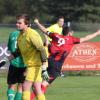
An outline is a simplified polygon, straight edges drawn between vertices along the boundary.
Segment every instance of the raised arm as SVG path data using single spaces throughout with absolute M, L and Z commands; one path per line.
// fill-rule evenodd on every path
M 38 19 L 35 19 L 34 22 L 38 27 L 41 31 L 47 35 L 48 35 L 47 32 L 48 32 L 46 28 L 41 24 L 40 23 Z
M 92 34 L 90 34 L 82 38 L 80 38 L 80 43 L 83 42 L 90 40 L 94 38 L 99 35 L 100 35 L 100 30 L 98 30 L 98 31 Z

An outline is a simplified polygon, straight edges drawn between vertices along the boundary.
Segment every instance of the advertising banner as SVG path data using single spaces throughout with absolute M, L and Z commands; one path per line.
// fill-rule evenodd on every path
M 100 42 L 87 42 L 83 43 L 75 45 L 69 55 L 67 56 L 62 68 L 63 71 L 70 70 L 100 70 Z
M 100 42 L 85 42 L 87 43 L 76 44 L 73 48 L 70 53 L 66 58 L 62 68 L 63 71 L 72 70 L 100 70 Z M 0 43 L 0 60 L 4 58 L 5 56 L 9 56 L 10 53 L 8 52 L 7 48 L 6 43 L 2 43 L 1 45 Z
M 7 44 L 5 43 L 0 43 L 0 60 L 2 60 L 5 56 L 9 56 L 10 54 L 10 52 L 8 52 Z M 1 68 L 3 69 L 4 67 L 4 69 L 8 67 L 9 67 L 9 63 L 8 63 Z

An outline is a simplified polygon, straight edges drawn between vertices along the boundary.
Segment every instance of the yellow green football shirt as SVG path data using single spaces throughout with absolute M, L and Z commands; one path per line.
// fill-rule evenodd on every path
M 46 29 L 50 32 L 53 33 L 63 34 L 62 33 L 62 27 L 60 27 L 57 23 L 53 25 L 52 25 Z M 52 41 L 52 39 L 48 37 L 49 41 Z
M 62 27 L 61 27 L 57 24 L 53 24 L 55 25 L 51 25 L 51 26 L 47 28 L 47 30 L 53 33 L 63 34 L 62 33 Z
M 39 34 L 34 30 L 30 28 L 28 28 L 24 33 L 20 33 L 19 37 L 18 38 L 18 46 L 21 54 L 23 58 L 24 62 L 28 67 L 31 66 L 40 66 L 41 64 L 41 55 L 39 49 L 44 48 L 43 45 L 42 39 L 41 38 Z

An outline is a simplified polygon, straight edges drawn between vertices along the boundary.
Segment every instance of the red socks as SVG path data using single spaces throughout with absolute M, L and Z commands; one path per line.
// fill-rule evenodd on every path
M 47 87 L 43 85 L 41 85 L 42 92 L 45 94 L 47 89 Z
M 32 91 L 30 96 L 30 100 L 35 100 L 33 99 L 37 96 L 36 95 L 34 91 Z
M 35 92 L 34 91 L 31 93 L 30 100 L 34 100 L 34 99 L 36 96 Z M 45 93 L 46 93 L 47 87 L 46 87 L 43 85 L 41 85 L 42 92 Z

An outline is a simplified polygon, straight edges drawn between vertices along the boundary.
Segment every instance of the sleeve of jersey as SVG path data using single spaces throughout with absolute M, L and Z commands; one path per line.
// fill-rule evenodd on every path
M 76 44 L 80 43 L 80 38 L 73 37 L 74 44 Z
M 52 39 L 54 35 L 55 34 L 49 31 L 48 30 L 46 34 Z
M 46 52 L 44 47 L 43 44 L 42 40 L 39 34 L 37 32 L 36 34 L 32 33 L 30 36 L 30 38 L 32 43 L 36 48 L 36 49 L 40 51 L 41 55 L 41 60 L 42 62 L 46 62 L 47 58 Z

